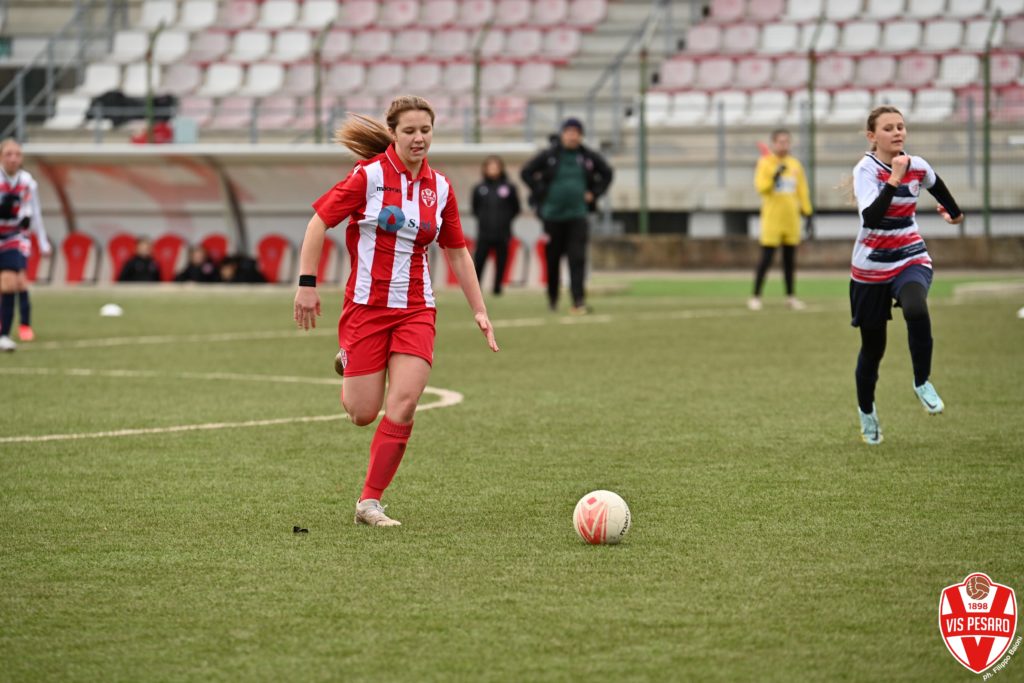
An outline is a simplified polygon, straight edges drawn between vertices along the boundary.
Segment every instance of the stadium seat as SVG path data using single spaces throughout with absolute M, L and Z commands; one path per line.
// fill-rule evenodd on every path
M 297 22 L 299 15 L 299 6 L 297 0 L 265 0 L 260 8 L 259 18 L 255 24 L 262 29 L 278 30 L 292 26 Z
M 952 116 L 954 104 L 954 94 L 952 90 L 946 89 L 922 89 L 917 92 L 913 112 L 909 119 L 915 122 L 929 122 L 946 120 Z
M 786 14 L 785 18 L 790 21 L 795 21 L 800 22 L 816 20 L 824 11 L 824 0 L 788 0 L 786 8 Z
M 363 29 L 375 24 L 378 18 L 378 3 L 373 0 L 346 0 L 342 5 L 342 15 L 340 24 L 349 29 Z
M 726 27 L 722 34 L 722 40 L 721 47 L 723 52 L 732 53 L 746 53 L 756 51 L 759 43 L 760 35 L 760 31 L 759 27 L 753 24 L 745 23 L 740 24 L 736 24 Z
M 859 58 L 853 79 L 853 85 L 857 87 L 883 87 L 893 82 L 896 74 L 896 61 L 895 57 L 884 55 L 873 55 Z
M 543 52 L 547 56 L 558 59 L 566 59 L 573 56 L 579 52 L 582 43 L 580 32 L 571 28 L 562 27 L 549 30 L 544 36 Z
M 195 122 L 196 126 L 201 128 L 208 124 L 213 117 L 214 109 L 214 102 L 212 98 L 195 95 L 181 97 L 179 104 L 178 117 L 187 118 Z
M 735 79 L 737 87 L 747 89 L 763 88 L 770 83 L 773 72 L 773 65 L 770 59 L 762 57 L 752 57 L 739 60 L 736 66 Z
M 1021 73 L 1021 58 L 1020 54 L 1001 53 L 991 55 L 990 69 L 991 83 L 995 86 L 1007 85 L 1016 81 Z
M 227 236 L 223 234 L 216 233 L 205 236 L 200 242 L 200 246 L 204 248 L 207 254 L 208 258 L 216 264 L 218 264 L 229 254 L 229 242 Z
M 673 97 L 671 112 L 665 123 L 674 126 L 681 126 L 705 124 L 707 120 L 709 97 L 707 93 L 690 91 L 678 93 Z
M 506 52 L 509 57 L 521 59 L 535 56 L 541 53 L 543 45 L 543 35 L 539 30 L 531 28 L 522 28 L 513 30 L 508 32 L 506 40 Z
M 457 20 L 457 23 L 463 27 L 476 29 L 484 26 L 493 19 L 495 10 L 494 3 L 490 0 L 463 0 Z
M 248 66 L 244 83 L 238 93 L 243 96 L 265 97 L 280 91 L 284 84 L 284 68 L 281 64 L 269 63 L 259 63 Z
M 850 20 L 856 17 L 861 11 L 861 4 L 860 0 L 826 0 L 825 15 L 828 20 L 841 22 Z
M 858 89 L 838 90 L 833 96 L 831 108 L 826 120 L 834 124 L 858 123 L 866 120 L 868 114 L 872 106 L 872 95 L 870 91 Z
M 445 65 L 442 81 L 444 89 L 450 93 L 456 94 L 469 92 L 473 87 L 473 64 L 466 62 L 452 62 Z
M 482 91 L 489 94 L 498 94 L 510 91 L 514 88 L 517 77 L 517 69 L 515 64 L 511 62 L 492 61 L 482 65 L 480 78 Z
M 711 99 L 709 105 L 709 122 L 717 124 L 721 121 L 727 125 L 731 125 L 746 117 L 748 98 L 747 92 L 726 90 L 720 90 L 711 94 Z
M 744 0 L 711 0 L 709 18 L 713 21 L 725 23 L 735 22 L 743 19 L 746 9 Z
M 967 22 L 965 26 L 963 44 L 960 49 L 983 51 L 986 47 L 990 30 L 992 30 L 992 19 L 980 19 Z M 1006 25 L 1005 21 L 1000 21 L 995 24 L 995 28 L 992 35 L 992 47 L 998 47 L 1004 43 Z
M 177 96 L 181 96 L 195 91 L 201 83 L 201 69 L 196 65 L 179 62 L 164 68 L 161 79 L 161 88 L 163 92 Z
M 946 0 L 908 0 L 907 9 L 906 14 L 911 17 L 922 19 L 927 19 L 940 16 L 944 12 L 945 8 Z
M 496 30 L 492 29 L 487 31 L 480 48 L 480 54 L 484 59 L 494 58 L 506 55 L 506 33 L 500 29 Z M 479 30 L 471 36 L 470 44 L 475 47 L 479 39 Z
M 430 51 L 432 39 L 432 34 L 426 30 L 413 28 L 403 31 L 399 39 L 393 43 L 391 57 L 404 60 L 412 60 L 427 55 Z
M 993 113 L 993 119 L 997 121 L 1020 121 L 1024 120 L 1024 87 L 1018 86 L 1014 86 L 1000 90 L 998 98 L 998 102 Z
M 938 20 L 925 23 L 923 48 L 930 50 L 948 51 L 959 47 L 962 40 L 963 26 L 962 22 L 954 20 Z
M 695 54 L 702 54 L 715 53 L 719 51 L 721 47 L 721 28 L 716 25 L 710 24 L 697 24 L 688 31 L 685 38 L 686 51 Z
M 294 247 L 286 237 L 279 235 L 272 234 L 264 237 L 257 243 L 257 263 L 260 271 L 269 283 L 286 282 L 291 280 L 291 275 Z
M 535 25 L 548 27 L 559 25 L 565 23 L 568 15 L 569 3 L 565 0 L 534 0 L 534 4 L 532 17 L 532 21 Z
M 315 104 L 312 97 L 303 97 L 296 100 L 295 117 L 291 126 L 294 130 L 307 131 L 314 131 L 316 122 L 314 114 L 316 110 Z M 330 136 L 332 125 L 332 118 L 338 113 L 345 111 L 355 111 L 359 113 L 370 113 L 379 116 L 379 112 L 372 111 L 368 112 L 362 112 L 353 107 L 340 107 L 334 98 L 329 96 L 325 96 L 321 99 L 320 116 L 321 125 L 326 126 L 326 132 Z
M 182 5 L 178 27 L 188 32 L 201 32 L 214 25 L 218 15 L 218 7 L 217 0 L 186 0 Z
M 313 45 L 312 41 L 313 37 L 309 31 L 292 29 L 277 32 L 273 40 L 273 48 L 269 58 L 277 62 L 290 63 L 310 58 Z
M 768 54 L 779 54 L 796 51 L 800 33 L 799 27 L 794 24 L 775 23 L 766 25 L 762 31 L 761 51 Z
M 645 107 L 645 116 L 646 124 L 650 126 L 659 126 L 664 124 L 669 117 L 671 108 L 673 95 L 669 93 L 661 91 L 650 91 L 646 93 L 644 101 Z M 633 126 L 639 125 L 639 113 L 637 110 L 627 123 Z
M 202 85 L 196 93 L 200 95 L 214 97 L 226 96 L 234 93 L 241 87 L 244 73 L 242 64 L 215 63 L 207 67 Z
M 111 51 L 108 57 L 108 61 L 120 64 L 126 64 L 136 62 L 144 59 L 147 51 L 149 38 L 147 32 L 132 30 L 119 31 L 115 34 Z
M 192 63 L 209 64 L 219 61 L 231 47 L 231 39 L 229 34 L 224 32 L 214 32 L 210 31 L 196 34 L 192 39 L 187 59 Z
M 319 31 L 338 18 L 338 4 L 336 0 L 306 0 L 302 3 L 300 15 L 296 23 L 296 27 Z
M 817 68 L 817 86 L 828 89 L 842 88 L 850 84 L 854 76 L 855 62 L 851 57 L 832 54 L 819 60 Z
M 353 41 L 351 33 L 342 29 L 332 29 L 327 35 L 322 46 L 322 51 L 321 56 L 324 63 L 332 63 L 337 61 L 341 58 L 347 57 L 351 54 Z
M 75 94 L 89 96 L 97 96 L 109 91 L 120 89 L 121 83 L 122 69 L 120 65 L 116 64 L 93 62 L 86 66 L 82 84 L 76 88 Z
M 262 30 L 243 30 L 235 34 L 232 44 L 232 51 L 228 54 L 227 59 L 234 62 L 249 63 L 261 60 L 269 54 L 273 44 L 271 34 Z
M 881 20 L 890 19 L 903 15 L 905 6 L 905 0 L 867 0 L 864 14 L 865 18 Z
M 896 82 L 905 87 L 914 88 L 930 85 L 937 75 L 937 61 L 935 57 L 923 54 L 913 54 L 899 58 Z
M 286 72 L 282 88 L 282 92 L 289 95 L 306 95 L 311 93 L 315 84 L 315 69 L 314 65 L 307 63 L 291 65 Z M 327 78 L 327 70 L 325 69 L 324 73 L 325 81 Z
M 360 58 L 370 60 L 382 58 L 390 54 L 392 47 L 392 32 L 382 29 L 365 29 L 355 33 L 352 46 L 352 55 Z
M 417 90 L 423 92 L 431 92 L 441 87 L 442 71 L 441 64 L 437 62 L 419 61 L 409 65 L 406 69 L 406 86 L 409 91 Z
M 65 281 L 69 284 L 76 284 L 87 281 L 95 282 L 97 278 L 100 259 L 99 249 L 97 243 L 92 237 L 80 232 L 76 232 L 68 235 L 60 246 L 65 266 Z
M 806 24 L 802 26 L 799 46 L 801 51 L 805 51 L 812 48 L 819 53 L 832 51 L 837 47 L 839 40 L 839 30 L 837 24 L 832 22 L 825 22 L 819 25 L 815 23 Z M 817 34 L 815 45 L 811 46 L 811 41 L 814 40 Z
M 420 8 L 420 19 L 418 23 L 419 27 L 427 27 L 437 29 L 453 25 L 457 21 L 459 9 L 458 1 L 454 0 L 424 0 Z
M 913 92 L 903 89 L 880 89 L 874 92 L 873 106 L 887 105 L 895 107 L 908 116 L 912 108 L 913 98 Z
M 393 29 L 404 29 L 415 25 L 419 17 L 420 3 L 415 0 L 388 0 L 382 4 L 382 17 L 386 17 L 386 23 L 388 28 Z
M 879 49 L 889 51 L 911 51 L 921 44 L 921 38 L 922 30 L 920 22 L 914 21 L 893 21 L 884 23 L 882 33 L 882 39 Z
M 461 129 L 463 122 L 462 115 L 456 111 L 456 106 L 451 97 L 446 95 L 431 95 L 430 100 L 435 112 L 435 127 L 448 130 Z
M 748 0 L 747 7 L 747 13 L 750 18 L 756 21 L 763 23 L 775 21 L 781 17 L 785 8 L 785 0 Z
M 154 29 L 163 24 L 168 27 L 174 24 L 177 20 L 177 15 L 178 5 L 177 0 L 146 0 L 142 4 L 141 16 L 137 26 L 147 29 Z
M 190 40 L 189 34 L 183 31 L 165 30 L 158 35 L 154 45 L 153 58 L 154 63 L 163 65 L 172 64 L 185 58 L 189 50 Z
M 51 282 L 55 263 L 55 254 L 50 255 L 48 272 L 42 277 L 40 277 L 39 270 L 41 255 L 38 238 L 34 232 L 29 233 L 30 249 L 25 271 L 29 282 Z
M 809 71 L 810 67 L 808 58 L 803 56 L 781 57 L 775 65 L 773 84 L 775 87 L 789 90 L 806 87 L 809 77 Z
M 210 121 L 207 126 L 213 129 L 225 131 L 249 131 L 253 123 L 255 98 L 238 96 L 220 98 L 217 103 Z
M 498 0 L 495 6 L 495 25 L 502 27 L 514 27 L 523 25 L 529 22 L 532 12 L 532 5 L 530 0 Z
M 1019 14 L 1024 13 L 1024 0 L 990 0 L 991 10 L 999 9 L 1003 17 L 1011 17 Z
M 493 126 L 521 126 L 525 120 L 528 104 L 525 98 L 517 96 L 499 96 L 491 99 L 487 113 L 487 124 Z
M 698 87 L 710 90 L 722 89 L 731 83 L 734 71 L 734 65 L 731 60 L 724 58 L 709 58 L 698 63 L 696 83 Z
M 246 28 L 254 24 L 259 15 L 259 3 L 255 0 L 226 0 L 221 3 L 216 23 L 219 27 L 231 29 L 239 29 Z
M 554 85 L 555 73 L 553 65 L 547 62 L 529 62 L 521 65 L 519 69 L 519 73 L 517 90 L 522 93 L 535 93 L 548 90 Z
M 690 87 L 694 80 L 696 72 L 696 66 L 692 60 L 677 57 L 664 61 L 661 67 L 659 81 L 659 85 L 664 88 L 671 89 L 681 89 Z
M 793 92 L 790 98 L 790 107 L 784 120 L 788 124 L 804 124 L 810 115 L 810 106 L 811 100 L 806 89 L 802 89 Z M 828 92 L 823 90 L 815 90 L 813 99 L 814 111 L 814 119 L 819 122 L 826 118 L 831 102 L 831 98 Z
M 455 58 L 464 57 L 470 50 L 469 33 L 463 29 L 452 28 L 440 30 L 434 33 L 432 51 L 432 56 L 438 58 Z
M 329 237 L 325 236 L 317 271 L 317 281 L 321 283 L 336 283 L 339 279 L 341 270 L 339 249 L 336 242 Z
M 607 16 L 607 5 L 606 0 L 572 0 L 568 12 L 567 22 L 573 26 L 586 28 L 598 25 Z
M 866 52 L 876 49 L 880 41 L 881 35 L 881 25 L 875 21 L 855 21 L 845 24 L 842 28 L 838 49 L 843 51 Z
M 956 88 L 968 85 L 979 80 L 980 65 L 978 56 L 967 54 L 946 54 L 942 59 L 938 76 L 935 82 L 936 87 Z
M 1024 48 L 1024 17 L 1015 18 L 1006 22 L 1005 34 L 1004 41 L 1006 46 L 1016 48 Z
M 354 62 L 341 62 L 331 67 L 327 74 L 325 90 L 331 94 L 342 95 L 353 93 L 361 89 L 365 82 L 366 71 L 363 64 Z
M 111 266 L 110 265 L 111 280 L 116 282 L 125 263 L 134 256 L 136 248 L 137 240 L 135 236 L 127 233 L 120 233 L 111 238 L 107 243 L 107 251 Z
M 274 96 L 260 99 L 258 103 L 257 118 L 257 125 L 260 130 L 275 130 L 289 128 L 295 119 L 297 108 L 296 98 L 289 96 Z
M 382 95 L 398 91 L 403 85 L 405 81 L 405 66 L 399 62 L 377 62 L 370 65 L 367 71 L 365 88 L 368 92 Z
M 949 0 L 948 7 L 944 15 L 957 18 L 968 18 L 983 15 L 987 8 L 987 0 Z
M 131 97 L 143 97 L 147 94 L 146 67 L 145 63 L 138 63 L 125 66 L 121 89 L 123 93 Z M 150 67 L 150 84 L 155 94 L 163 91 L 160 80 L 161 72 L 160 66 L 155 64 Z
M 784 119 L 789 103 L 789 97 L 786 92 L 779 90 L 758 90 L 751 94 L 748 113 L 744 120 L 744 124 L 751 125 L 764 126 L 777 125 Z
M 176 271 L 179 267 L 179 261 L 183 261 L 186 242 L 180 235 L 168 233 L 161 236 L 153 241 L 153 258 L 159 267 L 161 280 L 165 282 L 173 281 Z

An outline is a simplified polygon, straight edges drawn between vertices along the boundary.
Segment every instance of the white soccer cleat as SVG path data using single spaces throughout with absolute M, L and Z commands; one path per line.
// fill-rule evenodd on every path
M 914 391 L 928 414 L 934 415 L 941 414 L 944 409 L 944 404 L 931 383 L 927 380 L 923 385 L 914 387 Z
M 385 515 L 385 506 L 382 506 L 379 500 L 373 499 L 366 499 L 358 502 L 356 506 L 354 522 L 357 524 L 364 524 L 370 526 L 390 527 L 395 526 L 400 526 L 402 523 Z
M 763 303 L 759 297 L 751 297 L 747 302 L 747 306 L 749 310 L 754 311 L 761 311 L 763 308 Z
M 883 438 L 876 408 L 872 406 L 872 413 L 864 413 L 858 406 L 858 413 L 860 418 L 861 428 L 861 436 L 864 443 L 871 445 L 877 445 L 883 442 Z
M 5 335 L 6 336 L 0 336 L 0 351 L 5 352 L 11 352 L 16 351 L 17 345 L 10 337 Z
M 789 309 L 795 311 L 799 311 L 804 310 L 808 307 L 804 302 L 795 297 L 792 296 L 787 298 L 786 304 Z

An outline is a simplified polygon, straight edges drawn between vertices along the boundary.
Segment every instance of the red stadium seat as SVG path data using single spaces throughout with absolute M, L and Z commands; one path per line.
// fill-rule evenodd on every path
M 547 274 L 546 248 L 548 240 L 547 237 L 542 235 L 535 244 L 535 250 L 537 258 L 541 284 L 546 285 L 548 281 Z
M 185 241 L 181 236 L 174 234 L 165 234 L 156 239 L 153 244 L 153 257 L 159 268 L 161 280 L 165 282 L 173 281 L 183 250 L 186 245 Z
M 260 240 L 257 246 L 257 261 L 259 269 L 269 283 L 273 283 L 290 280 L 291 276 L 291 266 L 289 262 L 295 248 L 288 239 L 280 235 L 272 234 L 266 236 Z
M 111 280 L 116 281 L 124 265 L 135 253 L 137 240 L 133 235 L 122 233 L 115 236 L 108 241 L 107 246 L 107 250 L 111 263 Z
M 209 259 L 218 265 L 227 255 L 229 250 L 229 245 L 227 236 L 222 234 L 212 234 L 203 238 L 200 243 L 206 252 Z
M 36 282 L 38 279 L 41 256 L 38 240 L 35 233 L 33 231 L 29 236 L 31 248 L 27 263 L 26 272 L 27 279 L 31 282 Z M 52 277 L 52 273 L 54 260 L 51 255 L 49 272 L 43 281 L 49 282 Z
M 317 279 L 319 283 L 332 282 L 336 282 L 341 269 L 339 261 L 341 257 L 337 243 L 333 240 L 329 238 L 325 238 L 317 273 Z
M 85 281 L 95 282 L 99 263 L 99 256 L 96 242 L 93 238 L 83 233 L 76 232 L 69 235 L 64 241 L 61 246 L 66 266 L 65 279 L 68 284 L 76 284 Z
M 521 241 L 514 237 L 510 239 L 508 256 L 502 278 L 502 282 L 505 286 L 510 283 L 512 274 L 515 270 L 516 260 L 520 253 Z M 457 285 L 458 283 L 453 270 L 448 269 L 446 280 L 448 285 Z M 472 255 L 476 251 L 476 241 L 469 237 L 465 238 L 467 248 Z M 488 255 L 488 261 L 493 260 L 495 256 L 493 249 Z

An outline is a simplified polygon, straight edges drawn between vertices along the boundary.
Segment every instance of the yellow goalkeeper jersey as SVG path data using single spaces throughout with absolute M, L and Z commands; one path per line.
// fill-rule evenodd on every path
M 799 240 L 801 214 L 807 216 L 813 214 L 806 177 L 802 165 L 795 157 L 788 155 L 783 159 L 771 154 L 760 158 L 756 169 L 754 183 L 756 189 L 762 198 L 761 221 L 761 243 L 770 246 L 777 246 L 781 243 L 788 244 L 797 244 Z M 784 170 L 776 179 L 776 174 L 781 165 Z

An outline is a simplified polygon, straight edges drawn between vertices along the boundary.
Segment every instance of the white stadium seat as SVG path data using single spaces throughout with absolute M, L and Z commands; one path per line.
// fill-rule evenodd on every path
M 858 52 L 867 52 L 876 49 L 881 39 L 881 25 L 876 21 L 854 21 L 846 24 L 842 27 L 840 41 L 838 48 L 840 50 Z
M 531 62 L 520 65 L 517 90 L 523 93 L 533 93 L 547 91 L 554 85 L 555 77 L 555 71 L 553 65 L 548 62 Z
M 266 31 L 253 29 L 240 31 L 234 36 L 231 53 L 226 57 L 232 61 L 247 63 L 261 60 L 269 54 L 273 44 L 271 34 Z
M 259 15 L 259 4 L 254 0 L 225 0 L 220 6 L 216 24 L 221 27 L 231 29 L 240 29 L 249 27 L 256 21 Z
M 242 65 L 237 64 L 215 63 L 207 67 L 202 85 L 197 92 L 200 95 L 211 97 L 221 97 L 233 94 L 241 87 L 244 73 Z
M 198 63 L 211 63 L 220 60 L 227 52 L 231 46 L 230 34 L 223 32 L 213 32 L 209 31 L 196 34 L 192 39 L 187 58 L 190 61 Z
M 880 89 L 875 92 L 873 106 L 879 106 L 884 105 L 893 106 L 900 110 L 904 115 L 909 116 L 912 107 L 913 99 L 913 92 L 903 89 Z
M 916 49 L 920 45 L 922 29 L 919 21 L 893 21 L 883 24 L 882 39 L 879 49 L 890 51 L 910 51 Z
M 756 21 L 764 23 L 765 22 L 775 21 L 781 17 L 785 8 L 785 0 L 748 0 L 746 11 L 750 18 Z
M 361 58 L 372 60 L 389 55 L 391 51 L 393 35 L 390 31 L 382 29 L 365 29 L 355 33 L 352 48 L 352 54 Z
M 744 16 L 746 9 L 744 0 L 712 0 L 710 6 L 710 20 L 720 22 L 729 23 L 741 20 Z
M 936 17 L 940 16 L 945 9 L 946 0 L 908 0 L 907 13 L 910 17 L 924 19 Z
M 346 0 L 342 6 L 342 18 L 341 25 L 348 29 L 362 29 L 372 25 L 378 20 L 378 3 L 373 0 Z
M 962 40 L 963 25 L 960 21 L 952 20 L 938 20 L 925 23 L 923 49 L 946 51 L 958 48 Z
M 484 26 L 493 19 L 495 10 L 494 3 L 490 0 L 464 0 L 458 18 L 458 23 L 463 26 L 469 28 L 479 28 Z
M 44 122 L 44 127 L 53 130 L 73 130 L 81 127 L 85 121 L 85 116 L 91 101 L 91 97 L 86 95 L 66 94 L 59 94 L 56 101 L 54 115 Z
M 442 73 L 442 66 L 439 62 L 417 61 L 406 68 L 406 85 L 409 90 L 413 91 L 417 90 L 423 92 L 427 92 L 435 90 L 441 87 Z
M 1024 0 L 991 0 L 991 9 L 993 12 L 998 8 L 1001 12 L 1002 16 L 1009 17 L 1019 14 L 1024 13 Z
M 148 32 L 133 30 L 117 31 L 114 37 L 112 49 L 107 60 L 121 64 L 127 64 L 144 59 L 148 49 L 149 37 Z
M 724 52 L 737 53 L 744 53 L 756 51 L 760 38 L 760 31 L 759 27 L 753 24 L 745 23 L 740 24 L 736 24 L 726 27 L 722 35 L 722 42 L 721 47 Z
M 553 26 L 565 23 L 568 15 L 568 4 L 567 0 L 534 0 L 534 4 L 532 18 L 533 23 L 540 26 Z
M 787 20 L 800 22 L 816 20 L 824 11 L 824 4 L 823 0 L 788 0 L 787 4 L 786 15 Z
M 315 73 L 313 64 L 303 63 L 290 66 L 287 70 L 282 87 L 282 92 L 291 95 L 304 95 L 312 92 L 315 84 Z
M 153 56 L 154 62 L 163 65 L 175 63 L 185 58 L 188 53 L 190 44 L 190 35 L 184 31 L 166 30 L 158 35 L 154 45 L 154 52 Z
M 985 49 L 989 34 L 992 29 L 992 19 L 981 19 L 967 22 L 965 29 L 964 38 L 962 49 L 981 51 Z M 1005 22 L 999 21 L 995 25 L 992 35 L 992 47 L 998 47 L 1002 45 L 1005 37 Z
M 838 44 L 839 38 L 839 29 L 837 24 L 832 22 L 825 22 L 819 25 L 814 23 L 806 24 L 801 28 L 800 44 L 799 45 L 801 51 L 805 51 L 813 48 L 817 52 L 828 52 L 834 50 Z M 813 39 L 815 44 L 811 45 Z
M 564 27 L 548 30 L 544 36 L 543 43 L 543 54 L 558 59 L 566 59 L 573 56 L 579 52 L 582 40 L 579 30 Z
M 946 120 L 952 116 L 954 104 L 954 94 L 952 90 L 946 89 L 925 89 L 917 91 L 913 112 L 909 119 L 913 121 L 928 122 Z
M 530 0 L 498 0 L 495 7 L 495 26 L 512 27 L 527 24 L 530 20 L 532 12 L 532 5 Z
M 960 18 L 968 18 L 985 14 L 988 4 L 986 0 L 949 0 L 949 4 L 945 16 Z
M 870 91 L 855 89 L 837 91 L 834 95 L 831 108 L 827 117 L 828 121 L 832 123 L 859 123 L 865 121 L 872 106 L 872 96 Z
M 1014 47 L 1024 47 L 1024 17 L 1011 19 L 1007 22 L 1005 32 L 1005 44 Z
M 442 80 L 443 87 L 447 92 L 457 94 L 466 93 L 472 90 L 473 84 L 473 65 L 465 62 L 450 62 L 444 68 L 444 74 Z
M 718 26 L 710 24 L 698 24 L 690 29 L 686 35 L 686 49 L 688 52 L 698 54 L 719 52 L 721 44 L 721 30 Z
M 1016 81 L 1021 73 L 1021 56 L 1017 54 L 1002 53 L 992 55 L 991 60 L 991 83 L 997 86 L 1010 84 Z
M 761 51 L 770 54 L 778 54 L 796 51 L 800 33 L 799 27 L 794 24 L 775 23 L 766 25 L 762 31 Z
M 296 0 L 265 0 L 261 6 L 257 26 L 267 29 L 280 29 L 289 27 L 296 23 L 299 17 L 299 7 Z
M 669 125 L 680 126 L 703 124 L 707 123 L 709 97 L 707 93 L 701 92 L 683 92 L 677 94 L 673 97 L 671 113 L 665 123 Z
M 857 87 L 879 87 L 888 85 L 894 81 L 896 74 L 896 58 L 888 55 L 871 55 L 859 58 L 853 80 L 853 85 Z
M 506 44 L 506 34 L 503 30 L 497 29 L 492 29 L 487 31 L 482 43 L 479 47 L 481 56 L 485 58 L 492 58 L 501 56 L 505 54 Z M 471 45 L 476 46 L 479 39 L 479 31 L 471 35 Z
M 979 59 L 976 55 L 964 54 L 949 54 L 942 57 L 939 74 L 935 82 L 936 87 L 954 88 L 966 86 L 976 82 L 980 79 L 980 66 Z
M 600 23 L 607 15 L 607 4 L 606 0 L 572 0 L 571 4 L 568 11 L 569 15 L 567 20 L 569 24 L 580 27 L 593 27 Z
M 825 15 L 827 19 L 834 21 L 847 21 L 852 19 L 860 14 L 862 7 L 860 0 L 826 0 Z
M 295 119 L 297 107 L 296 97 L 277 96 L 264 98 L 259 101 L 257 119 L 257 125 L 260 130 L 273 130 L 289 128 Z
M 419 20 L 420 4 L 417 0 L 389 0 L 383 4 L 380 16 L 385 19 L 388 28 L 393 29 L 405 28 L 416 25 L 418 18 Z
M 442 30 L 435 32 L 433 39 L 432 56 L 439 58 L 452 58 L 465 56 L 471 49 L 468 30 L 454 28 Z M 538 31 L 537 36 L 537 49 L 539 50 L 540 37 Z
M 150 29 L 155 29 L 162 23 L 168 27 L 173 25 L 177 20 L 178 9 L 176 0 L 145 0 L 142 6 L 141 16 L 138 25 L 143 28 Z
M 811 100 L 806 89 L 801 89 L 792 94 L 790 100 L 790 106 L 784 121 L 788 124 L 803 124 L 810 115 L 810 104 Z M 813 99 L 814 119 L 819 122 L 826 118 L 831 101 L 831 97 L 827 91 L 815 90 Z
M 670 93 L 659 91 L 649 91 L 645 97 L 645 117 L 647 125 L 656 126 L 662 126 L 667 120 L 671 112 L 672 98 L 673 97 Z M 631 122 L 635 124 L 639 123 L 638 112 L 634 112 Z
M 817 79 L 816 83 L 818 87 L 830 89 L 841 88 L 849 85 L 853 78 L 855 69 L 855 63 L 852 57 L 837 55 L 829 55 L 819 60 L 816 73 Z
M 660 72 L 659 85 L 664 88 L 671 89 L 681 89 L 690 87 L 693 83 L 696 73 L 696 66 L 692 60 L 676 57 L 663 62 Z
M 274 35 L 272 52 L 270 58 L 279 62 L 290 63 L 310 58 L 313 45 L 313 36 L 308 30 L 283 30 Z
M 777 90 L 758 90 L 751 94 L 748 113 L 744 120 L 744 124 L 766 126 L 779 124 L 785 116 L 789 102 L 789 96 L 785 91 Z
M 147 94 L 146 67 L 144 63 L 136 63 L 125 67 L 121 86 L 121 90 L 130 97 L 142 97 Z M 155 63 L 150 69 L 151 86 L 154 93 L 162 93 L 161 78 L 161 67 Z
M 405 81 L 405 66 L 399 62 L 378 62 L 371 65 L 367 72 L 365 89 L 370 92 L 383 95 L 396 93 L 403 85 Z
M 451 25 L 457 20 L 459 8 L 458 3 L 454 0 L 426 0 L 422 4 L 420 10 L 420 18 L 417 25 L 421 27 L 439 28 Z
M 392 53 L 395 57 L 406 59 L 420 57 L 427 54 L 431 49 L 432 34 L 428 31 L 420 29 L 409 29 L 401 32 L 398 40 L 393 43 L 392 49 Z
M 730 125 L 737 122 L 746 116 L 747 112 L 748 94 L 742 91 L 720 90 L 712 93 L 709 105 L 709 123 L 717 124 L 720 122 Z
M 346 95 L 360 90 L 365 82 L 365 67 L 362 63 L 352 62 L 335 63 L 329 70 L 326 79 L 326 90 L 330 93 L 336 95 Z
M 723 58 L 709 58 L 698 63 L 696 83 L 698 87 L 710 90 L 715 90 L 723 88 L 729 85 L 733 79 L 734 66 L 731 60 Z
M 737 61 L 735 76 L 735 85 L 740 88 L 749 89 L 763 88 L 770 83 L 773 73 L 773 67 L 772 60 L 764 57 L 751 57 Z
M 778 88 L 789 89 L 804 88 L 808 84 L 810 66 L 808 58 L 804 56 L 793 56 L 780 58 L 775 66 L 773 85 Z
M 905 5 L 905 0 L 867 0 L 864 15 L 866 18 L 879 20 L 896 18 L 900 16 L 904 13 Z
M 332 29 L 325 38 L 322 48 L 322 58 L 324 62 L 331 63 L 336 61 L 340 58 L 349 56 L 352 51 L 352 37 L 351 33 L 342 29 Z
M 541 52 L 543 45 L 543 36 L 539 30 L 531 28 L 520 28 L 508 32 L 506 40 L 506 53 L 511 57 L 520 58 L 533 57 Z
M 115 64 L 94 62 L 87 65 L 85 71 L 82 84 L 76 88 L 75 95 L 97 96 L 109 91 L 119 89 L 121 85 L 122 70 L 120 65 Z
M 912 88 L 921 87 L 930 85 L 937 75 L 937 60 L 933 56 L 921 54 L 914 54 L 899 58 L 896 81 L 900 86 Z
M 266 97 L 278 92 L 282 89 L 284 82 L 285 69 L 281 64 L 271 63 L 260 63 L 250 65 L 246 73 L 245 81 L 238 93 L 243 96 Z
M 164 67 L 161 78 L 161 90 L 166 93 L 181 96 L 195 91 L 201 83 L 201 71 L 198 66 L 181 62 Z
M 305 0 L 301 6 L 301 12 L 296 24 L 297 27 L 315 30 L 321 29 L 338 18 L 338 4 L 336 0 Z
M 179 22 L 179 28 L 189 32 L 199 32 L 211 27 L 216 21 L 218 14 L 218 6 L 216 0 L 185 0 L 182 6 Z
M 497 94 L 507 92 L 514 88 L 517 78 L 517 69 L 515 64 L 511 62 L 492 61 L 483 65 L 480 72 L 481 90 L 489 94 Z

